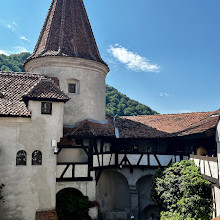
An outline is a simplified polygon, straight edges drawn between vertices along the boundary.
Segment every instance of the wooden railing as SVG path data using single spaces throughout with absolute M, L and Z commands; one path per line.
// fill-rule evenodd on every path
M 147 167 L 166 167 L 175 162 L 178 162 L 183 159 L 189 159 L 187 156 L 177 155 L 153 154 L 151 153 L 104 153 L 102 154 L 94 154 L 93 157 L 93 169 L 95 170 L 100 168 L 104 168 L 119 167 L 119 168 L 126 167 L 140 168 Z
M 198 155 L 190 155 L 190 159 L 194 161 L 197 166 L 200 166 L 200 170 L 203 177 L 205 179 L 215 184 L 218 184 L 219 186 L 219 170 L 217 157 L 200 156 Z

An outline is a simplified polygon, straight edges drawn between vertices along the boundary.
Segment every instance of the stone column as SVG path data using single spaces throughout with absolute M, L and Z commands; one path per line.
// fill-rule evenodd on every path
M 130 213 L 129 220 L 131 215 L 132 217 L 132 214 L 135 218 L 135 220 L 138 220 L 138 210 L 139 212 L 138 205 L 138 194 L 136 185 L 129 185 L 129 189 L 131 197 L 131 208 Z

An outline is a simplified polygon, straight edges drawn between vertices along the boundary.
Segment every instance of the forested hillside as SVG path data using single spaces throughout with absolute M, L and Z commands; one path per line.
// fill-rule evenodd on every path
M 114 88 L 107 85 L 106 86 L 106 113 L 111 116 L 117 117 L 118 116 L 122 116 L 143 115 L 147 115 L 158 114 L 157 112 L 152 110 L 151 108 L 140 103 L 134 100 L 132 100 Z M 22 65 L 26 59 L 31 54 L 24 52 L 26 53 L 15 54 L 8 56 L 1 54 L 0 55 L 0 70 L 2 71 L 6 71 L 23 72 L 24 70 Z
M 23 66 L 22 66 L 27 57 L 30 56 L 30 53 L 25 52 L 23 53 L 17 54 L 13 54 L 9 56 L 8 56 L 1 54 L 0 55 L 0 70 L 3 71 L 7 71 L 22 72 L 24 71 Z
M 108 115 L 115 116 L 123 116 L 142 115 L 150 115 L 159 114 L 155 111 L 154 111 L 149 107 L 129 98 L 125 95 L 121 93 L 116 89 L 107 85 L 106 86 L 106 111 Z

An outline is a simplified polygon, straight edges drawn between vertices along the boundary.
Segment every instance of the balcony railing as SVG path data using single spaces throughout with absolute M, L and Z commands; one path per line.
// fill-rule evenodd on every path
M 219 185 L 219 170 L 217 157 L 200 156 L 198 155 L 190 155 L 190 159 L 194 161 L 197 166 L 200 166 L 200 170 L 202 175 L 204 178 L 204 179 L 208 180 L 213 183 Z
M 148 153 L 117 153 L 119 154 L 111 153 L 113 154 L 107 153 L 103 153 L 101 154 L 94 154 L 93 157 L 93 169 L 95 170 L 101 168 L 108 168 L 115 167 L 119 168 L 126 167 L 134 168 L 155 167 L 166 167 L 175 162 L 178 162 L 183 159 L 188 159 L 188 157 L 187 156 L 177 155 L 154 154 Z

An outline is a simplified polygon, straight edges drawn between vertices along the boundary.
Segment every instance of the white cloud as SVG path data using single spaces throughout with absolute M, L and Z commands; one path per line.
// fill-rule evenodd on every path
M 28 52 L 27 49 L 21 46 L 16 46 L 12 48 L 14 49 L 9 53 L 13 54 L 11 53 L 15 53 L 18 54 L 16 53 Z
M 13 22 L 12 24 L 7 24 L 6 26 L 8 29 L 12 31 L 16 31 L 15 25 L 16 26 Z
M 0 54 L 8 55 L 9 54 L 5 51 L 0 49 Z
M 29 41 L 28 40 L 25 36 L 20 36 L 20 39 L 25 41 Z
M 108 52 L 112 54 L 117 60 L 126 65 L 127 68 L 133 71 L 153 72 L 159 72 L 160 70 L 160 66 L 156 64 L 151 64 L 148 59 L 137 54 L 133 52 L 128 50 L 128 49 L 117 44 L 114 44 L 116 45 L 110 47 L 108 50 Z
M 179 110 L 179 113 L 192 113 L 193 111 L 192 110 L 188 110 L 184 109 L 186 110 L 182 109 L 184 110 Z
M 0 54 L 10 55 L 13 54 L 18 54 L 24 52 L 28 52 L 27 49 L 21 46 L 16 46 L 14 47 L 10 50 L 5 51 L 0 49 Z
M 164 97 L 168 97 L 171 96 L 167 93 L 159 93 L 159 96 Z

